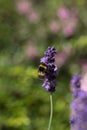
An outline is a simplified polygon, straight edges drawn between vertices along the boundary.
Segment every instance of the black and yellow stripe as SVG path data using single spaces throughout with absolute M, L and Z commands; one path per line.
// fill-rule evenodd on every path
M 41 64 L 40 63 L 39 68 L 44 69 L 46 70 L 47 68 L 45 64 Z
M 46 73 L 47 67 L 44 63 L 41 63 L 39 66 L 38 74 L 39 78 L 43 79 L 44 78 Z

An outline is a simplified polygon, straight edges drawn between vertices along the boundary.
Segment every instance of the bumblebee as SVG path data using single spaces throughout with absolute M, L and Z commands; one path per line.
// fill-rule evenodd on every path
M 46 75 L 47 67 L 44 63 L 42 63 L 39 65 L 38 74 L 38 75 L 40 79 L 44 79 L 45 75 Z

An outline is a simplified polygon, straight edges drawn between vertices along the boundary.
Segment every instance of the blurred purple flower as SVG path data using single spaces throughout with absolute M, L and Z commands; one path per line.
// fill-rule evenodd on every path
M 31 13 L 27 15 L 27 17 L 30 22 L 35 24 L 39 22 L 40 18 L 38 13 L 36 11 L 32 11 Z
M 65 46 L 64 45 L 62 49 L 61 52 L 58 53 L 55 58 L 56 58 L 56 63 L 59 67 L 63 66 L 73 51 L 71 46 L 69 45 Z
M 74 32 L 74 27 L 71 25 L 66 25 L 63 30 L 64 35 L 68 37 L 68 36 L 72 36 Z
M 54 20 L 50 22 L 49 25 L 50 29 L 52 33 L 57 33 L 60 29 L 60 24 L 58 23 L 59 22 Z
M 47 51 L 43 54 L 46 55 L 44 57 L 40 59 L 40 63 L 44 63 L 45 64 L 47 68 L 45 77 L 44 82 L 42 86 L 48 91 L 52 93 L 53 92 L 55 91 L 56 83 L 55 78 L 56 80 L 57 71 L 57 67 L 54 63 L 55 61 L 55 57 L 54 57 L 56 53 L 56 49 L 53 47 L 48 47 Z
M 36 58 L 37 56 L 38 58 L 38 51 L 36 45 L 32 44 L 30 45 L 28 45 L 25 50 L 25 52 L 28 58 L 32 59 L 32 60 Z
M 70 120 L 71 130 L 87 130 L 87 92 L 80 90 L 79 93 L 78 97 L 75 99 L 74 100 L 71 104 L 71 115 Z
M 78 23 L 78 18 L 77 11 L 74 9 L 69 10 L 69 9 L 65 7 L 62 7 L 57 10 L 57 15 L 60 21 L 60 25 L 62 32 L 65 36 L 65 37 L 69 37 L 73 35 L 75 33 Z
M 70 12 L 66 7 L 62 7 L 58 9 L 57 12 L 57 16 L 62 20 L 69 19 L 70 17 Z
M 81 89 L 85 91 L 86 93 L 87 91 L 87 71 L 85 71 L 85 73 L 81 81 Z
M 63 32 L 66 37 L 72 36 L 74 33 L 76 29 L 78 23 L 78 19 L 75 17 L 70 18 L 68 21 L 65 22 L 63 28 Z
M 29 13 L 29 11 L 31 8 L 28 1 L 26 0 L 22 0 L 20 1 L 21 0 L 17 1 L 16 6 L 17 4 L 17 9 L 20 14 L 25 15 Z
M 82 79 L 81 75 L 74 75 L 73 77 L 72 75 L 71 84 L 71 91 L 74 98 L 77 98 L 78 96 L 79 91 L 81 88 L 80 89 L 81 85 L 81 79 Z
M 79 75 L 74 75 L 71 81 L 71 87 L 75 89 L 74 93 L 75 91 L 77 95 L 76 97 L 75 95 L 75 97 L 71 104 L 70 111 L 70 120 L 71 130 L 87 130 L 87 91 L 83 90 L 82 87 L 82 83 L 84 82 L 81 80 L 85 78 L 83 78 Z M 73 91 L 72 92 L 73 94 Z
M 81 63 L 82 67 L 82 70 L 84 73 L 87 72 L 87 61 L 85 61 Z
M 79 88 L 80 88 L 80 85 L 81 75 L 74 75 L 72 78 L 71 83 L 74 87 Z

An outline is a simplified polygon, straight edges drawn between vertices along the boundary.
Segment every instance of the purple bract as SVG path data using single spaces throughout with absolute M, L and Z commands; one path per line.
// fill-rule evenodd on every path
M 73 77 L 72 75 L 71 84 L 71 91 L 74 98 L 77 98 L 78 96 L 79 90 L 80 92 L 81 83 L 82 82 L 80 82 L 82 78 L 81 75 L 74 75 Z
M 75 98 L 71 104 L 71 115 L 70 120 L 71 130 L 87 130 L 87 93 L 84 91 L 80 90 L 80 91 L 77 98 Z
M 52 93 L 53 92 L 55 91 L 56 83 L 55 78 L 56 80 L 57 70 L 57 66 L 55 64 L 55 57 L 56 51 L 55 47 L 48 47 L 47 51 L 44 53 L 44 57 L 43 57 L 40 59 L 40 63 L 42 63 L 46 65 L 47 67 L 46 73 L 45 76 L 44 82 L 42 86 L 48 91 Z

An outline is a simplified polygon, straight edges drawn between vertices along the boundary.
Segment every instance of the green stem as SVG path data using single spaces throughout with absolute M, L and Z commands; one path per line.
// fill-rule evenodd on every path
M 50 109 L 51 109 L 50 113 L 50 117 L 49 121 L 48 130 L 52 129 L 51 128 L 52 121 L 53 111 L 53 105 L 52 98 L 52 94 L 50 94 Z

